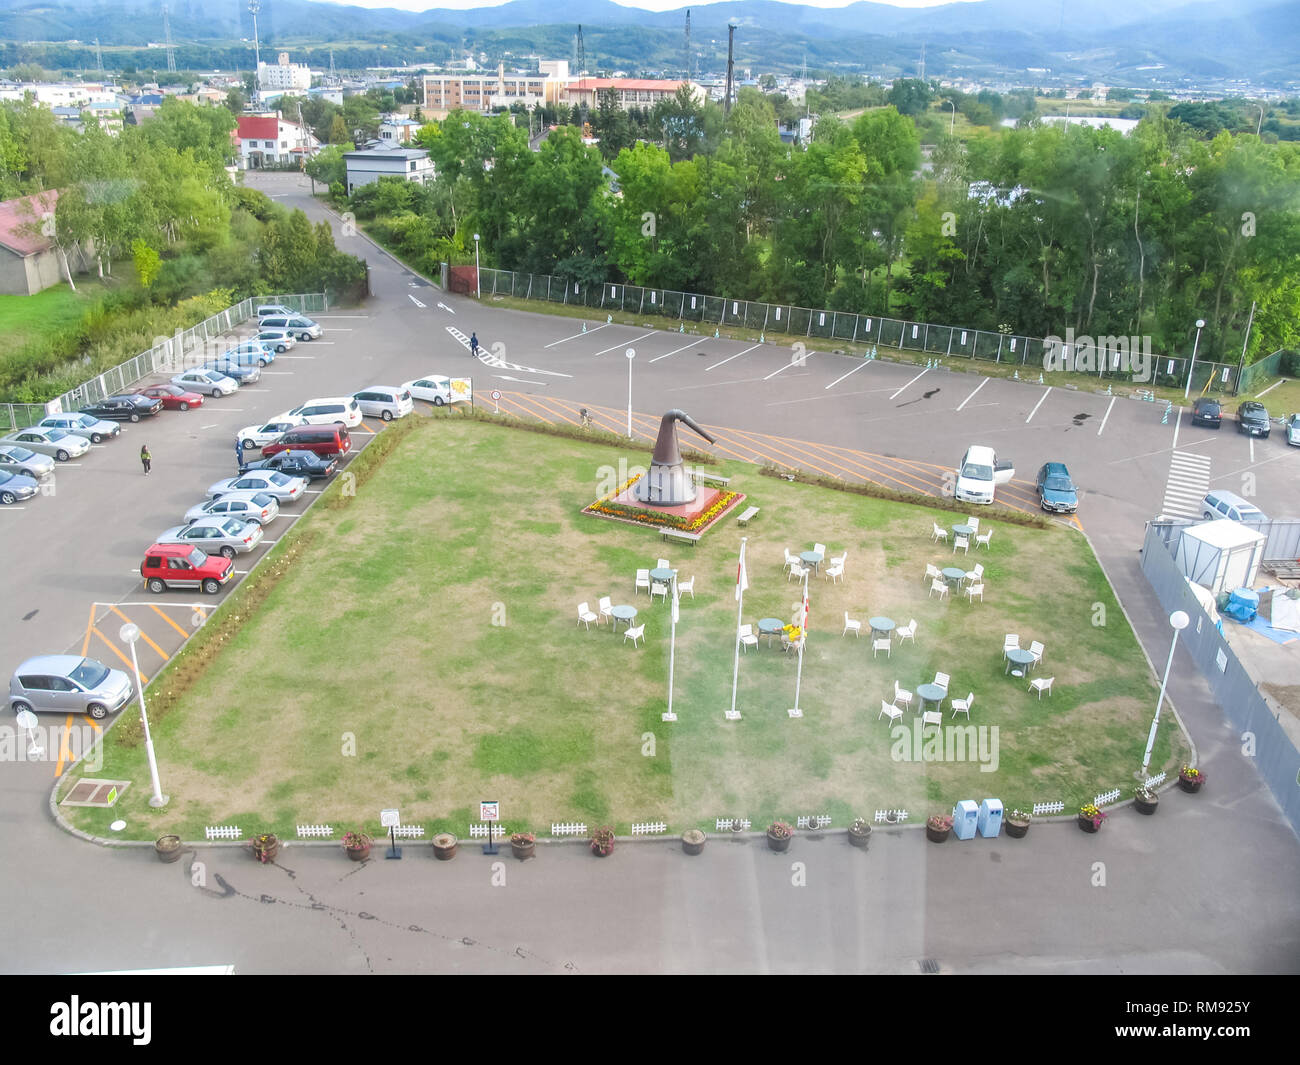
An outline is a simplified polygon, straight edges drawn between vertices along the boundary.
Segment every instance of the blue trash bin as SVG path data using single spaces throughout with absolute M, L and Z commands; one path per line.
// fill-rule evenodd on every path
M 961 800 L 955 807 L 953 813 L 953 830 L 956 837 L 962 840 L 968 840 L 974 838 L 977 828 L 978 808 L 973 800 Z
M 1000 833 L 1003 816 L 1003 805 L 999 799 L 987 798 L 979 806 L 978 821 L 978 831 L 981 836 L 987 838 L 997 837 Z

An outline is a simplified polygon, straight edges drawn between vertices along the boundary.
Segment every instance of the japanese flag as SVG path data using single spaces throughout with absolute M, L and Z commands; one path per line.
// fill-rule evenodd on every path
M 802 610 L 803 618 L 802 628 L 805 636 L 805 638 L 808 630 L 809 608 L 809 598 L 805 587 Z
M 739 602 L 742 595 L 748 586 L 747 574 L 744 556 L 744 546 L 742 545 L 738 569 L 735 598 Z
M 679 620 L 679 599 L 677 583 L 674 578 L 673 585 L 673 590 L 671 616 L 671 622 L 675 625 Z

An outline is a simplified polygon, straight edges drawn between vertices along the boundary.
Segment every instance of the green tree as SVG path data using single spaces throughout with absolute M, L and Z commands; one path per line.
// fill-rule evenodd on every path
M 162 262 L 156 250 L 149 246 L 144 240 L 137 238 L 131 244 L 132 255 L 137 275 L 140 282 L 146 289 L 151 286 L 161 268 Z

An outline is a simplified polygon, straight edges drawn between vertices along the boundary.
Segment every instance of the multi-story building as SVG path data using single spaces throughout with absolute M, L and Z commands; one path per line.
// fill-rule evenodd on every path
M 421 123 L 402 115 L 386 115 L 379 126 L 379 140 L 387 145 L 399 146 L 411 142 L 415 135 L 421 127 Z
M 422 183 L 431 182 L 434 178 L 434 165 L 426 150 L 420 149 L 384 147 L 346 152 L 343 156 L 346 168 L 346 190 L 349 196 L 359 187 L 375 182 L 382 178 L 389 177 Z
M 689 82 L 655 79 L 611 78 L 583 77 L 569 80 L 565 90 L 565 102 L 594 109 L 611 90 L 619 107 L 625 110 L 634 108 L 649 109 L 662 101 L 672 99 L 683 84 L 690 85 L 692 96 L 698 101 L 703 101 L 705 93 L 701 87 Z
M 235 135 L 239 150 L 239 163 L 241 170 L 254 169 L 269 165 L 279 165 L 315 154 L 319 147 L 319 142 L 309 130 L 297 123 L 284 120 L 278 113 L 267 115 L 239 115 Z
M 311 87 L 311 72 L 305 64 L 291 64 L 288 52 L 280 52 L 276 64 L 259 63 L 257 73 L 259 90 L 282 91 L 305 91 Z

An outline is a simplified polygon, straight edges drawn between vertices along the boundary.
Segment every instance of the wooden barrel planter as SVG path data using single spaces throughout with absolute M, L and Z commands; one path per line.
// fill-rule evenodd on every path
M 932 842 L 941 843 L 947 840 L 951 833 L 951 827 L 941 828 L 937 828 L 927 824 L 926 829 L 927 839 Z
M 1200 791 L 1204 783 L 1204 777 L 1190 777 L 1179 775 L 1179 785 L 1186 793 L 1196 793 Z
M 1078 824 L 1081 830 L 1088 833 L 1094 833 L 1099 832 L 1100 824 L 1095 823 L 1090 817 L 1080 814 L 1076 816 Z
M 262 863 L 273 862 L 278 855 L 282 843 L 274 834 L 268 834 L 264 837 L 255 837 L 252 843 L 252 850 L 254 858 Z
M 1154 815 L 1158 807 L 1158 797 L 1154 796 L 1149 799 L 1137 795 L 1134 800 L 1135 807 L 1140 814 L 1147 815 Z
M 520 860 L 524 860 L 534 857 L 535 849 L 536 845 L 535 840 L 527 839 L 519 839 L 511 838 L 511 849 L 513 857 Z
M 164 834 L 155 841 L 155 851 L 160 861 L 167 863 L 173 863 L 180 858 L 183 846 L 181 838 L 174 834 Z
M 848 838 L 851 845 L 857 848 L 866 850 L 868 848 L 872 830 L 871 825 L 863 825 L 859 827 L 851 826 L 848 830 Z
M 371 849 L 370 843 L 349 847 L 345 847 L 345 852 L 350 860 L 359 862 L 366 860 L 369 856 Z
M 766 836 L 769 847 L 772 851 L 780 853 L 788 851 L 791 842 L 792 836 L 774 836 L 770 830 Z
M 1013 838 L 1024 838 L 1028 833 L 1030 826 L 1030 822 L 1024 821 L 1005 821 L 1004 825 L 1007 835 Z
M 698 829 L 690 829 L 683 833 L 681 837 L 682 847 L 685 854 L 693 856 L 701 854 L 704 848 L 707 838 L 704 832 Z
M 458 838 L 452 833 L 439 833 L 433 837 L 432 841 L 434 856 L 437 860 L 446 861 L 451 860 L 457 852 L 458 846 Z

